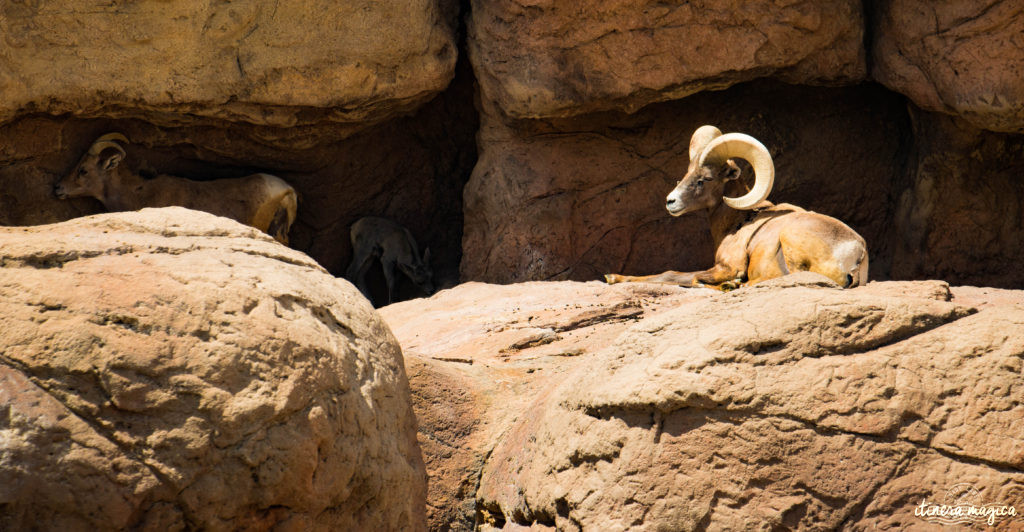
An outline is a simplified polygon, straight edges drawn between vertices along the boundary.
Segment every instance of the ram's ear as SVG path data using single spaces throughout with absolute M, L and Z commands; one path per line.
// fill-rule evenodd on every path
M 731 159 L 729 159 L 724 166 L 721 175 L 722 179 L 727 180 L 734 180 L 739 178 L 742 172 L 739 166 Z
M 103 160 L 102 165 L 102 170 L 111 170 L 115 168 L 119 165 L 123 158 L 123 156 L 118 152 L 114 152 L 110 156 Z

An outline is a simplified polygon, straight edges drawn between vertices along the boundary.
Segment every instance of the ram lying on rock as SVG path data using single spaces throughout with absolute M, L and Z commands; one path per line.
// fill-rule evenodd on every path
M 70 174 L 61 179 L 55 186 L 54 192 L 58 198 L 92 197 L 100 201 L 109 211 L 127 211 L 150 207 L 180 206 L 230 218 L 264 231 L 287 246 L 289 230 L 297 215 L 297 194 L 291 186 L 278 177 L 261 173 L 239 178 L 198 181 L 167 175 L 159 175 L 151 179 L 145 179 L 122 163 L 127 154 L 123 144 L 130 142 L 123 134 L 111 133 L 102 136 L 95 141 Z
M 734 287 L 742 283 L 751 284 L 797 271 L 812 271 L 830 278 L 841 286 L 849 288 L 867 283 L 869 263 L 866 243 L 862 237 L 841 221 L 788 204 L 774 205 L 766 200 L 774 184 L 774 166 L 768 150 L 755 138 L 739 133 L 722 134 L 716 127 L 705 125 L 696 130 L 691 139 L 689 150 L 690 163 L 687 173 L 667 198 L 666 208 L 672 216 L 709 209 L 712 235 L 716 246 L 715 263 L 712 268 L 699 272 L 669 272 L 646 276 L 605 275 L 606 281 L 611 284 L 622 282 L 650 282 L 688 286 L 712 285 L 722 288 Z M 755 185 L 748 192 L 739 179 L 741 171 L 732 158 L 748 160 L 755 172 Z

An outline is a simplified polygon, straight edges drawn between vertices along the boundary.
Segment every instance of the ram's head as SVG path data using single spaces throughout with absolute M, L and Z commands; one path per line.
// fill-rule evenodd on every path
M 722 134 L 720 130 L 712 126 L 706 125 L 697 129 L 691 137 L 689 149 L 690 163 L 686 174 L 666 198 L 666 207 L 671 215 L 676 216 L 704 209 L 713 209 L 722 202 L 734 209 L 745 210 L 753 208 L 767 198 L 772 189 L 774 178 L 774 166 L 769 152 L 759 141 L 748 135 L 740 133 Z M 724 196 L 727 182 L 740 178 L 741 171 L 732 158 L 744 159 L 751 164 L 755 172 L 755 183 L 752 189 L 744 195 L 736 198 Z
M 119 133 L 109 133 L 98 138 L 70 173 L 56 183 L 54 189 L 55 195 L 61 199 L 84 197 L 102 198 L 104 190 L 112 172 L 116 170 L 126 155 L 125 150 L 121 143 L 127 144 L 129 140 L 123 135 Z

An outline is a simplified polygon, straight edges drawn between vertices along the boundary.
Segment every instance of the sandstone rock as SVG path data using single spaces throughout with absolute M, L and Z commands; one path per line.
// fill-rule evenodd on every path
M 294 1 L 267 3 L 250 0 L 239 2 L 169 2 L 146 0 L 126 4 L 61 0 L 48 2 L 5 2 L 0 10 L 0 92 L 5 96 L 0 108 L 0 124 L 25 113 L 125 116 L 144 116 L 151 121 L 175 124 L 185 115 L 277 126 L 287 126 L 324 120 L 357 123 L 373 122 L 411 109 L 445 87 L 452 76 L 456 54 L 452 24 L 444 18 L 435 0 L 368 2 Z
M 916 105 L 924 109 L 958 115 L 977 127 L 1002 132 L 1024 132 L 1024 5 L 1012 0 L 973 0 L 953 2 L 933 2 L 926 0 L 898 0 L 874 3 L 873 77 L 890 88 L 907 95 Z
M 980 309 L 991 306 L 1024 305 L 1024 291 L 993 288 L 987 287 L 960 286 L 952 288 L 952 293 L 956 299 L 964 304 L 970 305 Z
M 704 93 L 676 102 L 655 105 L 631 116 L 609 113 L 562 120 L 505 122 L 495 110 L 485 107 L 479 136 L 480 158 L 464 192 L 465 208 L 464 256 L 461 267 L 463 280 L 498 282 L 559 279 L 593 280 L 606 273 L 647 274 L 668 270 L 693 271 L 711 267 L 713 250 L 705 212 L 672 219 L 664 209 L 665 197 L 687 170 L 689 137 L 700 124 L 715 124 L 724 131 L 746 132 L 760 139 L 771 150 L 778 173 L 771 201 L 789 202 L 842 219 L 866 238 L 871 254 L 873 275 L 884 277 L 888 269 L 891 198 L 902 177 L 904 143 L 910 126 L 897 118 L 905 115 L 903 100 L 877 88 L 824 89 L 791 87 L 772 83 L 753 83 L 714 93 Z
M 866 75 L 863 14 L 860 2 L 845 0 L 781 2 L 768 0 L 716 2 L 706 1 L 680 3 L 592 0 L 575 2 L 504 0 L 473 0 L 469 29 L 469 50 L 483 96 L 511 118 L 541 118 L 570 116 L 600 110 L 622 110 L 630 113 L 650 103 L 677 99 L 703 90 L 724 88 L 739 82 L 771 75 L 791 83 L 839 83 L 861 81 Z
M 333 278 L 303 254 L 278 245 L 262 233 L 229 220 L 178 208 L 88 217 L 57 225 L 0 229 L 0 325 L 4 341 L 0 367 L 0 528 L 77 530 L 116 529 L 361 529 L 404 530 L 422 528 L 425 479 L 400 349 L 383 322 L 351 285 Z
M 712 290 L 642 285 L 613 285 L 563 282 L 504 285 L 466 283 L 426 300 L 409 301 L 378 309 L 402 343 L 419 425 L 419 439 L 430 476 L 427 512 L 430 530 L 471 531 L 478 516 L 476 497 L 482 467 L 495 444 L 515 418 L 520 417 L 538 393 L 553 386 L 568 368 L 587 358 L 642 317 L 661 309 L 706 296 Z M 533 338 L 546 335 L 552 340 L 544 343 L 529 342 Z
M 932 526 L 913 513 L 922 501 L 940 503 L 949 491 L 966 482 L 977 493 L 976 503 L 1024 506 L 1024 409 L 1016 399 L 1024 389 L 1024 307 L 1008 295 L 950 287 L 941 281 L 878 283 L 841 291 L 816 274 L 802 273 L 724 294 L 671 287 L 551 283 L 498 287 L 470 285 L 440 294 L 436 299 L 402 303 L 381 312 L 410 354 L 413 393 L 430 474 L 445 484 L 445 497 L 431 490 L 432 529 L 466 530 L 472 527 L 546 530 L 841 528 L 857 530 Z M 571 337 L 513 352 L 500 347 L 579 316 L 578 301 L 598 318 Z M 628 323 L 616 320 L 623 297 L 644 302 Z M 424 398 L 457 396 L 450 411 Z M 960 293 L 984 304 L 981 310 L 959 303 Z M 456 297 L 465 303 L 447 311 Z
M 1021 179 L 1021 163 L 1024 159 L 1024 136 L 994 133 L 977 129 L 962 120 L 936 113 L 914 112 L 915 151 L 908 168 L 909 185 L 900 193 L 891 234 L 893 241 L 892 276 L 899 278 L 940 278 L 952 282 L 1011 288 L 1021 286 L 1024 281 L 1024 242 L 1020 239 L 1021 220 L 1024 215 L 1024 183 Z
M 379 124 L 351 135 L 344 125 L 330 124 L 282 129 L 239 124 L 216 127 L 189 125 L 162 127 L 143 121 L 31 116 L 0 126 L 0 225 L 38 225 L 106 211 L 101 204 L 91 199 L 59 200 L 53 195 L 53 184 L 73 169 L 77 161 L 99 135 L 120 130 L 132 140 L 126 163 L 150 173 L 166 173 L 197 179 L 236 177 L 262 171 L 280 176 L 294 186 L 300 195 L 299 215 L 291 233 L 291 246 L 310 255 L 336 276 L 343 274 L 351 257 L 348 226 L 362 215 L 387 215 L 412 229 L 420 245 L 431 247 L 436 285 L 455 284 L 462 244 L 462 190 L 476 159 L 474 140 L 477 122 L 472 100 L 473 82 L 467 65 L 460 65 L 459 74 L 451 86 L 440 96 L 420 107 L 415 114 Z M 406 290 L 406 296 L 419 294 Z

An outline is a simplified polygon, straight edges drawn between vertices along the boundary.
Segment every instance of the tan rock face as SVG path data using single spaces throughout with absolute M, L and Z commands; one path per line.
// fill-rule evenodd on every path
M 417 529 L 423 526 L 424 473 L 400 350 L 386 326 L 353 287 L 330 276 L 305 255 L 279 245 L 257 231 L 228 220 L 177 208 L 90 217 L 52 226 L 4 229 L 0 235 L 0 326 L 5 344 L 0 359 L 0 529 L 33 527 L 62 530 L 199 528 L 217 530 L 244 528 Z
M 484 97 L 512 118 L 565 117 L 598 110 L 634 111 L 650 103 L 676 99 L 707 89 L 720 89 L 742 81 L 771 75 L 793 83 L 830 83 L 859 81 L 867 75 L 863 42 L 864 27 L 861 2 L 845 0 L 781 2 L 775 1 L 624 2 L 605 0 L 576 2 L 505 0 L 473 0 L 469 28 L 469 50 Z
M 926 0 L 898 0 L 873 4 L 875 24 L 873 48 L 874 62 L 872 76 L 890 88 L 907 95 L 920 108 L 961 116 L 977 127 L 1002 132 L 1024 133 L 1024 5 L 1012 0 L 977 0 L 953 2 L 934 2 Z
M 289 126 L 315 120 L 369 123 L 410 109 L 444 88 L 451 79 L 456 55 L 452 30 L 433 0 L 366 2 L 355 1 L 211 2 L 171 2 L 144 0 L 127 4 L 91 1 L 62 0 L 54 2 L 5 2 L 0 9 L 0 69 L 0 124 L 26 111 L 58 114 L 144 116 L 156 121 L 178 122 L 166 112 L 266 125 Z
M 479 137 L 480 158 L 465 189 L 465 228 L 461 269 L 463 279 L 499 282 L 559 279 L 594 280 L 606 273 L 649 274 L 667 270 L 692 271 L 710 268 L 714 256 L 705 211 L 673 219 L 665 210 L 665 197 L 687 171 L 689 138 L 698 126 L 711 123 L 726 131 L 745 132 L 758 138 L 771 150 L 778 173 L 770 201 L 789 202 L 842 219 L 867 239 L 875 272 L 887 272 L 893 191 L 902 177 L 904 141 L 909 125 L 897 119 L 905 113 L 903 100 L 879 89 L 802 89 L 773 83 L 751 83 L 723 91 L 696 95 L 681 101 L 655 105 L 633 115 L 606 113 L 571 119 L 505 122 L 494 109 L 484 109 Z
M 466 66 L 451 87 L 412 115 L 372 126 L 354 134 L 343 123 L 281 129 L 243 124 L 208 127 L 187 124 L 165 128 L 143 121 L 31 116 L 0 126 L 0 225 L 33 225 L 63 221 L 74 217 L 105 212 L 103 205 L 92 199 L 57 200 L 53 192 L 54 183 L 69 173 L 96 137 L 115 130 L 131 139 L 125 164 L 147 175 L 165 173 L 199 180 L 242 176 L 257 172 L 273 173 L 290 183 L 299 194 L 298 218 L 291 231 L 290 246 L 306 253 L 334 275 L 343 275 L 351 257 L 349 225 L 363 215 L 387 216 L 412 229 L 420 246 L 430 246 L 436 285 L 456 282 L 462 242 L 462 190 L 476 159 L 473 139 L 478 125 L 472 103 L 472 80 Z M 419 295 L 413 284 L 401 282 L 406 296 Z
M 924 501 L 940 504 L 951 490 L 965 483 L 976 491 L 976 503 L 1024 506 L 1024 453 L 1020 437 L 1024 412 L 1016 399 L 1024 388 L 1024 308 L 1020 292 L 954 288 L 937 281 L 876 283 L 845 291 L 813 274 L 798 274 L 726 294 L 639 285 L 628 296 L 620 285 L 549 283 L 502 287 L 467 285 L 427 301 L 405 302 L 382 312 L 419 367 L 410 381 L 416 398 L 444 384 L 460 396 L 458 415 L 418 401 L 422 440 L 435 440 L 427 454 L 428 472 L 445 481 L 462 478 L 462 490 L 428 497 L 436 515 L 463 515 L 455 530 L 472 526 L 572 530 L 662 529 L 851 528 L 929 526 L 913 512 Z M 474 301 L 447 314 L 446 299 L 458 294 Z M 545 328 L 557 336 L 541 346 L 526 343 Z M 438 452 L 457 442 L 462 459 L 450 459 Z M 430 325 L 446 318 L 458 324 L 430 333 Z M 462 510 L 476 500 L 473 519 Z M 581 325 L 567 333 L 559 327 L 568 323 Z
M 379 310 L 402 343 L 419 425 L 419 441 L 430 476 L 427 503 L 428 524 L 431 530 L 472 531 L 482 515 L 476 498 L 481 472 L 492 449 L 511 424 L 524 414 L 535 397 L 556 385 L 567 370 L 607 344 L 643 316 L 700 297 L 711 291 L 644 285 L 613 285 L 563 282 L 508 285 L 466 283 L 431 298 L 394 304 Z
M 895 243 L 892 274 L 898 278 L 940 278 L 953 282 L 986 286 L 1019 287 L 1024 283 L 1024 244 L 1020 238 L 1021 220 L 1024 215 L 1024 181 L 1020 178 L 1024 156 L 1024 136 L 997 133 L 980 130 L 960 119 L 936 113 L 916 112 L 914 116 L 915 154 L 908 169 L 910 185 L 900 193 L 892 234 Z

